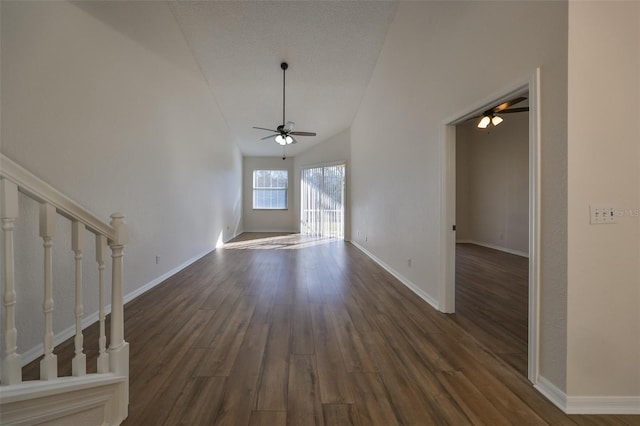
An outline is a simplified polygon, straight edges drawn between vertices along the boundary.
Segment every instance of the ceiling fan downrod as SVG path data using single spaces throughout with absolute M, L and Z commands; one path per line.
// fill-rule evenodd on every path
M 283 113 L 282 128 L 284 128 L 285 124 L 285 102 L 286 98 L 285 94 L 286 80 L 286 70 L 288 69 L 288 65 L 285 61 L 281 63 L 281 68 L 283 71 Z

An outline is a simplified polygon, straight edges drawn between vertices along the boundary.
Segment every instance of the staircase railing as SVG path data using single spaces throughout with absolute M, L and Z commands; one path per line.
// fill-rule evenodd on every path
M 123 296 L 122 282 L 123 250 L 129 239 L 128 230 L 122 214 L 114 212 L 108 225 L 51 186 L 0 153 L 0 218 L 2 222 L 2 240 L 4 256 L 3 293 L 4 317 L 4 349 L 0 381 L 0 414 L 3 423 L 24 422 L 26 414 L 32 421 L 55 420 L 56 415 L 30 410 L 25 401 L 31 400 L 34 405 L 44 405 L 37 401 L 38 395 L 50 397 L 54 394 L 116 383 L 120 387 L 105 400 L 113 412 L 105 416 L 107 424 L 118 424 L 127 416 L 128 402 L 129 349 L 124 337 Z M 40 381 L 22 381 L 23 361 L 17 347 L 16 310 L 21 308 L 20 300 L 16 297 L 16 287 L 21 285 L 15 281 L 14 228 L 19 215 L 18 202 L 18 191 L 39 203 L 39 234 L 42 239 L 44 252 L 43 312 L 44 318 L 43 357 L 40 363 Z M 53 291 L 52 242 L 56 234 L 56 215 L 61 215 L 72 221 L 71 249 L 74 253 L 75 289 L 75 329 L 74 346 L 75 354 L 72 360 L 72 377 L 58 377 L 58 361 L 54 349 L 53 313 L 54 309 Z M 98 318 L 99 326 L 97 373 L 87 375 L 86 360 L 83 344 L 83 283 L 82 260 L 87 230 L 95 235 L 98 282 L 99 308 Z M 104 272 L 108 253 L 107 246 L 111 249 L 112 264 L 110 338 L 108 349 L 105 322 L 106 317 Z M 53 411 L 73 415 L 73 409 L 61 410 L 58 405 Z

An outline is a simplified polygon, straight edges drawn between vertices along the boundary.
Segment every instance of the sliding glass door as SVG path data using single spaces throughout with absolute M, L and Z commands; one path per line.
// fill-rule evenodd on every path
M 334 165 L 302 169 L 301 175 L 301 233 L 309 235 L 344 238 L 344 212 L 345 190 L 345 164 Z

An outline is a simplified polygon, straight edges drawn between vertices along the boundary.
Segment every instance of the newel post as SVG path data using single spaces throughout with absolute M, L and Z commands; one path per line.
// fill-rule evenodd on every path
M 16 184 L 5 179 L 0 179 L 0 214 L 2 222 L 5 270 L 4 280 L 5 284 L 3 300 L 5 311 L 5 353 L 2 359 L 2 372 L 1 383 L 7 385 L 21 383 L 21 358 L 17 351 L 17 331 L 15 321 L 15 307 L 16 301 L 14 265 L 14 246 L 13 235 L 14 223 L 18 217 L 18 192 Z
M 123 291 L 122 273 L 123 269 L 123 250 L 129 239 L 129 234 L 127 225 L 121 213 L 115 213 L 111 215 L 111 225 L 115 231 L 115 238 L 109 242 L 112 253 L 112 293 L 111 316 L 111 330 L 109 352 L 109 360 L 111 372 L 118 375 L 128 376 L 129 372 L 129 349 L 128 344 L 124 339 Z

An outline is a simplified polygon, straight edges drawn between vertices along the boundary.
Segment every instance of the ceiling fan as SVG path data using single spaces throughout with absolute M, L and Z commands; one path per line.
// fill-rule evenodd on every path
M 524 112 L 529 111 L 529 107 L 509 108 L 512 106 L 522 102 L 528 98 L 525 97 L 519 97 L 512 99 L 495 106 L 483 112 L 481 116 L 472 117 L 471 119 L 481 118 L 477 125 L 478 128 L 486 129 L 491 123 L 495 126 L 499 125 L 503 120 L 503 118 L 496 114 L 499 114 Z
M 284 147 L 284 146 L 297 143 L 297 140 L 292 136 L 316 136 L 316 132 L 310 132 L 294 131 L 295 123 L 291 121 L 285 121 L 285 93 L 286 71 L 288 68 L 288 64 L 284 61 L 280 66 L 283 71 L 283 117 L 282 124 L 277 126 L 276 130 L 260 127 L 252 127 L 255 129 L 264 130 L 275 133 L 259 139 L 264 140 L 274 138 L 275 142 Z

